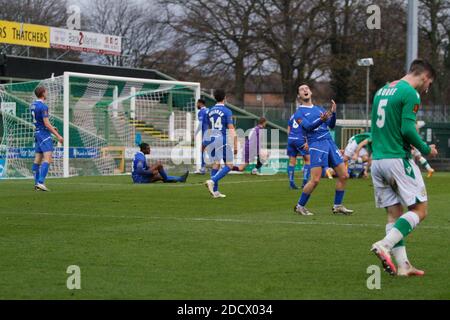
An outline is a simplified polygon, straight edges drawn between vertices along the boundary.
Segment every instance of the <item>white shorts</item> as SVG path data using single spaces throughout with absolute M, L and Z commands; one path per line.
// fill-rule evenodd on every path
M 383 159 L 381 160 L 373 160 L 372 165 L 372 178 L 375 194 L 375 200 L 377 208 L 386 208 L 400 203 L 404 206 L 408 207 L 420 202 L 428 202 L 427 194 L 423 178 L 420 170 L 412 159 Z
M 358 145 L 355 139 L 350 139 L 344 151 L 344 155 L 348 157 L 348 158 L 352 158 L 357 149 Z M 359 153 L 359 157 L 369 156 L 367 151 L 366 148 L 362 148 Z

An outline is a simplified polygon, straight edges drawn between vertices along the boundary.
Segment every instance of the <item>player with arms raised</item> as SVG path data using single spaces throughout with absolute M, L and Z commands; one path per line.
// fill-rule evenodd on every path
M 321 107 L 313 104 L 312 99 L 312 93 L 308 85 L 303 85 L 298 88 L 301 105 L 297 110 L 294 116 L 296 121 L 304 129 L 309 146 L 311 175 L 311 179 L 305 186 L 302 194 L 297 204 L 294 209 L 297 213 L 308 216 L 313 214 L 305 207 L 312 193 L 318 185 L 322 176 L 323 169 L 330 165 L 335 171 L 338 177 L 336 185 L 334 205 L 331 211 L 335 214 L 349 215 L 354 212 L 344 207 L 343 201 L 346 183 L 348 176 L 341 153 L 332 139 L 329 128 L 334 128 L 336 123 L 336 105 L 333 100 L 331 110 L 326 111 Z
M 53 147 L 52 134 L 55 135 L 59 143 L 63 143 L 64 139 L 52 125 L 49 120 L 48 106 L 45 103 L 48 93 L 46 88 L 42 86 L 38 86 L 34 92 L 37 98 L 30 106 L 30 111 L 32 116 L 32 120 L 35 126 L 35 157 L 32 169 L 35 179 L 35 190 L 48 191 L 50 190 L 45 186 L 45 181 L 52 159 Z
M 427 145 L 421 138 L 416 129 L 416 115 L 421 102 L 419 93 L 426 93 L 430 87 L 435 77 L 435 71 L 429 63 L 423 60 L 416 60 L 412 62 L 409 73 L 401 79 L 386 85 L 377 92 L 374 98 L 372 117 L 372 146 L 373 150 L 372 177 L 375 193 L 376 207 L 386 209 L 388 217 L 386 228 L 386 237 L 380 241 L 374 243 L 371 249 L 381 261 L 386 272 L 392 275 L 407 276 L 423 276 L 424 272 L 413 267 L 407 258 L 404 240 L 418 225 L 427 215 L 427 193 L 421 173 L 418 167 L 411 158 L 411 145 L 418 149 L 423 155 L 436 156 L 437 152 L 435 145 Z M 397 263 L 398 271 L 391 258 L 391 252 Z M 408 208 L 407 213 L 403 212 L 403 206 Z
M 226 96 L 225 90 L 217 89 L 214 93 L 214 97 L 216 101 L 216 105 L 211 108 L 205 118 L 209 128 L 205 135 L 204 141 L 205 149 L 213 163 L 211 173 L 211 179 L 206 181 L 205 184 L 213 198 L 222 198 L 227 197 L 218 191 L 218 182 L 226 176 L 233 169 L 233 155 L 237 153 L 237 138 L 233 122 L 231 110 L 225 106 Z M 222 159 L 226 165 L 221 170 L 220 168 Z M 228 142 L 233 141 L 234 149 L 232 151 L 232 145 Z

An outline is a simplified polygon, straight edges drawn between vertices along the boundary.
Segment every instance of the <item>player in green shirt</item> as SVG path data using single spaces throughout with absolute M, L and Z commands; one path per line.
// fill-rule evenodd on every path
M 386 237 L 380 241 L 374 243 L 371 250 L 381 261 L 385 270 L 392 275 L 407 276 L 423 276 L 424 272 L 415 268 L 409 263 L 406 253 L 404 239 L 427 216 L 427 194 L 423 179 L 419 168 L 411 158 L 411 145 L 418 149 L 421 153 L 432 157 L 437 155 L 436 145 L 427 145 L 421 138 L 416 129 L 416 115 L 420 105 L 420 94 L 427 93 L 435 77 L 435 71 L 429 63 L 423 60 L 414 60 L 408 74 L 401 79 L 388 84 L 376 92 L 374 99 L 372 113 L 372 146 L 373 150 L 372 173 L 372 178 L 375 191 L 375 199 L 377 207 L 386 209 L 388 217 L 388 222 L 386 226 Z M 398 266 L 398 271 L 390 255 L 394 256 Z M 404 206 L 408 208 L 406 213 L 402 210 Z
M 364 177 L 368 177 L 368 170 L 370 166 L 370 154 L 372 153 L 371 144 L 372 140 L 370 132 L 364 132 L 353 136 L 349 139 L 346 147 L 344 151 L 344 160 L 346 165 L 349 170 L 358 163 L 362 163 L 364 166 Z

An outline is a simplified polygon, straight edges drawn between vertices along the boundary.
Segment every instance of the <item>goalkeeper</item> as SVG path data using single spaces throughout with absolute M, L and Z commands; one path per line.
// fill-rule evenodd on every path
M 252 171 L 252 174 L 258 174 L 259 170 L 263 165 L 264 158 L 268 155 L 263 153 L 261 149 L 261 144 L 262 140 L 261 131 L 265 129 L 267 121 L 263 116 L 258 121 L 258 123 L 250 132 L 248 137 L 245 137 L 245 143 L 242 150 L 243 163 L 238 166 L 233 166 L 232 170 L 234 171 L 243 172 L 248 165 L 257 157 L 257 162 L 255 167 Z
M 184 175 L 180 176 L 168 176 L 161 163 L 157 164 L 150 167 L 147 163 L 145 155 L 150 155 L 151 151 L 149 144 L 143 142 L 140 146 L 140 151 L 135 154 L 133 162 L 132 171 L 132 178 L 134 183 L 141 184 L 151 183 L 161 181 L 165 183 L 177 183 L 175 182 L 185 183 L 188 177 L 189 171 L 187 171 Z

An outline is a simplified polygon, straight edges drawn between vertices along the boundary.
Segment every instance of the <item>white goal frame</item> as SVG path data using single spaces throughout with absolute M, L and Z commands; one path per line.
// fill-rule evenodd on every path
M 63 135 L 64 139 L 63 150 L 63 177 L 68 178 L 70 175 L 69 167 L 70 163 L 69 155 L 70 139 L 70 129 L 69 131 L 70 123 L 70 77 L 74 77 L 92 79 L 103 80 L 122 81 L 139 82 L 149 84 L 183 85 L 195 88 L 195 104 L 201 97 L 201 88 L 200 83 L 195 82 L 171 81 L 167 80 L 145 79 L 141 78 L 123 77 L 103 75 L 72 72 L 64 72 L 63 79 L 64 88 L 63 99 Z M 201 131 L 194 138 L 194 163 L 197 169 L 201 169 L 201 143 L 202 145 Z M 197 128 L 199 124 L 198 121 L 198 113 L 195 107 L 195 117 L 196 121 L 194 133 L 198 132 Z

